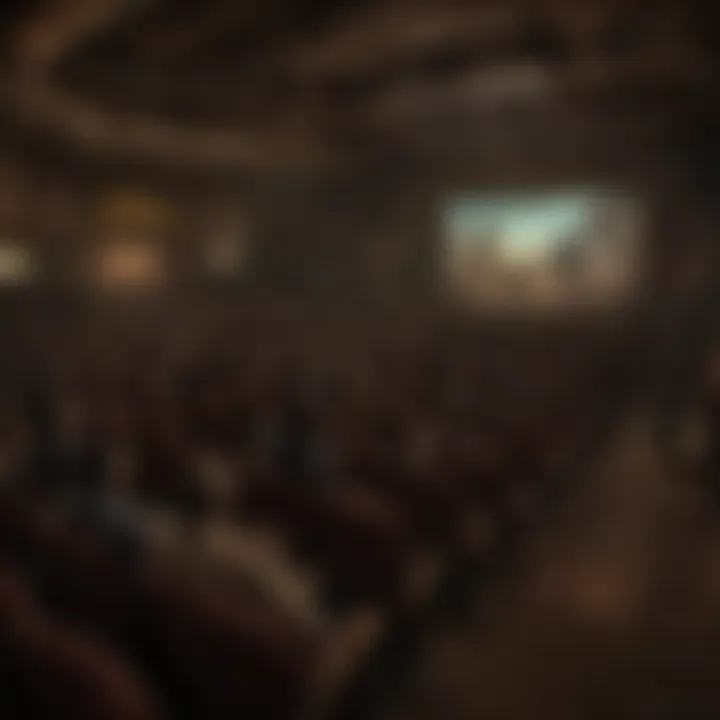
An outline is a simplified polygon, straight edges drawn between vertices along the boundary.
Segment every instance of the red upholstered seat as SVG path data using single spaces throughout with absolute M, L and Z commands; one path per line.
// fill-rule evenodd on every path
M 389 598 L 398 587 L 403 569 L 408 558 L 410 538 L 408 523 L 400 510 L 386 502 L 382 497 L 368 489 L 351 486 L 325 498 L 317 506 L 313 540 L 317 551 L 328 563 L 331 578 L 341 592 L 352 597 Z
M 164 574 L 159 574 L 148 580 L 148 589 L 154 600 L 165 636 L 162 642 L 168 661 L 175 666 L 178 678 L 184 682 L 183 693 L 192 709 L 191 717 L 233 718 L 247 715 L 271 718 L 291 718 L 300 711 L 315 656 L 314 644 L 271 610 L 210 583 L 189 589 L 180 577 Z
M 54 624 L 38 613 L 15 615 L 10 622 L 0 622 L 0 642 L 3 677 L 12 678 L 12 701 L 15 706 L 15 717 L 69 717 L 80 720 L 154 720 L 162 716 L 150 690 L 131 668 L 108 648 L 88 637 Z
M 147 568 L 147 572 L 137 576 L 104 560 L 101 553 L 83 551 L 81 539 L 43 514 L 24 521 L 24 531 L 33 549 L 34 574 L 51 606 L 65 617 L 72 618 L 110 640 L 135 660 L 174 710 L 182 711 L 188 717 L 234 717 L 250 712 L 265 717 L 287 718 L 300 709 L 315 654 L 313 642 L 296 631 L 279 614 L 204 578 L 201 587 L 189 586 L 187 577 L 157 568 Z M 83 645 L 72 644 L 66 637 L 59 649 L 56 643 L 40 655 L 49 665 L 42 673 L 44 678 L 60 657 L 70 656 L 70 671 L 92 653 Z M 3 605 L 2 587 L 7 586 L 7 602 L 10 607 L 20 606 L 23 596 L 8 569 L 6 583 L 0 566 L 0 609 Z M 112 689 L 117 673 L 100 658 L 94 663 L 109 676 L 100 676 L 96 685 L 109 684 Z M 48 697 L 64 692 L 73 679 L 61 676 L 57 690 L 53 684 Z M 89 717 L 83 704 L 75 717 Z M 101 701 L 90 696 L 88 702 L 93 707 Z M 31 659 L 35 662 L 35 649 L 32 645 Z M 122 717 L 110 714 L 96 717 Z M 125 717 L 145 717 L 140 714 Z
M 3 545 L 32 576 L 33 583 L 43 602 L 60 615 L 75 620 L 100 633 L 106 638 L 120 643 L 134 653 L 142 654 L 151 638 L 152 619 L 148 615 L 141 589 L 127 568 L 117 564 L 101 544 L 90 535 L 62 524 L 59 519 L 37 514 L 17 514 L 12 543 Z
M 115 651 L 88 636 L 60 624 L 46 614 L 25 583 L 21 573 L 4 561 L 0 567 L 0 682 L 3 686 L 3 698 L 13 718 L 68 717 L 91 720 L 124 720 L 128 719 L 151 720 L 161 717 L 158 705 L 149 689 L 126 662 L 118 657 Z
M 442 544 L 451 537 L 457 519 L 463 507 L 463 496 L 454 485 L 445 478 L 415 478 L 399 473 L 370 473 L 362 478 L 362 482 L 372 488 L 405 514 L 415 536 L 422 540 L 436 541 Z
M 253 514 L 271 518 L 291 530 L 299 547 L 325 567 L 331 584 L 340 595 L 357 599 L 368 597 L 389 597 L 395 588 L 409 548 L 410 528 L 400 508 L 373 490 L 356 485 L 346 486 L 320 495 L 310 495 L 271 484 L 263 484 L 253 490 L 249 501 Z
M 278 522 L 292 529 L 302 528 L 312 514 L 314 503 L 314 499 L 306 493 L 299 489 L 292 489 L 271 480 L 249 483 L 242 498 L 241 514 L 257 519 L 264 519 L 273 522 Z
M 8 616 L 14 616 L 18 614 L 35 612 L 37 608 L 36 600 L 33 596 L 20 571 L 10 563 L 4 560 L 0 564 L 0 614 Z

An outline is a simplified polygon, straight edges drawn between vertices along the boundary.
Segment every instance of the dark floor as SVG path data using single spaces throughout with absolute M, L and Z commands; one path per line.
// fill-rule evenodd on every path
M 701 486 L 688 471 L 672 466 L 651 438 L 649 420 L 639 413 L 619 428 L 587 477 L 581 480 L 563 513 L 526 542 L 527 550 L 509 576 L 475 589 L 470 612 L 452 616 L 429 634 L 402 687 L 391 697 L 379 717 L 430 720 L 499 720 L 519 718 L 720 718 L 720 512 L 715 514 Z

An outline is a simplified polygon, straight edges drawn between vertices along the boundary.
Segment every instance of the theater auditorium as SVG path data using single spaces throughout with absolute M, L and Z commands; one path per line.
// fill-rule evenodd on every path
M 16 720 L 704 720 L 720 717 L 720 243 L 719 6 L 703 0 L 108 0 L 6 0 L 0 8 L 0 717 Z

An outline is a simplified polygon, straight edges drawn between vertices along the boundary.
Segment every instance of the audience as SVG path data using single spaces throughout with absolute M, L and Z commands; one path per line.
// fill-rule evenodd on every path
M 0 548 L 8 562 L 0 568 L 0 605 L 9 608 L 0 639 L 7 653 L 0 676 L 0 703 L 26 703 L 9 685 L 23 668 L 51 702 L 75 717 L 160 717 L 160 704 L 174 717 L 296 717 L 310 701 L 313 668 L 323 667 L 322 655 L 358 607 L 375 607 L 392 615 L 406 613 L 429 575 L 428 557 L 444 567 L 486 551 L 489 534 L 477 532 L 480 514 L 499 533 L 508 532 L 553 493 L 557 474 L 566 472 L 603 422 L 603 393 L 621 381 L 616 374 L 603 373 L 613 349 L 605 337 L 579 351 L 572 340 L 518 344 L 441 327 L 382 333 L 330 324 L 331 334 L 309 325 L 305 333 L 278 335 L 279 315 L 267 328 L 246 318 L 215 338 L 158 331 L 152 341 L 75 326 L 61 345 L 49 330 L 44 344 L 14 348 L 33 372 L 5 378 L 12 389 L 0 411 Z M 157 693 L 154 699 L 128 668 L 133 666 Z M 66 705 L 64 679 L 78 694 Z M 95 631 L 103 644 L 87 639 L 80 627 Z M 469 537 L 482 537 L 483 547 L 466 545 Z M 28 586 L 15 574 L 27 571 Z

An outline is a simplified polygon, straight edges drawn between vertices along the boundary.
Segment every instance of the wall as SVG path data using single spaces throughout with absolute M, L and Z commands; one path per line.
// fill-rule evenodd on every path
M 437 274 L 442 199 L 458 191 L 542 187 L 592 183 L 625 185 L 647 202 L 651 244 L 649 286 L 663 292 L 669 286 L 668 275 L 678 274 L 677 236 L 713 235 L 705 220 L 701 221 L 686 186 L 686 171 L 661 140 L 645 132 L 648 126 L 628 127 L 580 116 L 541 112 L 533 116 L 522 115 L 469 119 L 409 131 L 406 152 L 353 176 L 329 178 L 259 178 L 241 174 L 180 176 L 151 167 L 81 163 L 65 158 L 25 161 L 17 152 L 0 184 L 11 189 L 30 187 L 24 200 L 8 200 L 13 194 L 5 192 L 5 206 L 0 205 L 0 222 L 3 232 L 25 237 L 40 247 L 47 260 L 46 287 L 72 287 L 77 281 L 77 266 L 102 235 L 93 219 L 92 206 L 108 188 L 135 188 L 167 197 L 178 214 L 164 241 L 173 260 L 174 292 L 187 293 L 203 287 L 203 245 L 219 226 L 236 223 L 251 241 L 251 262 L 246 272 L 222 287 L 222 296 L 283 294 L 326 305 L 394 307 L 433 313 L 443 306 Z

